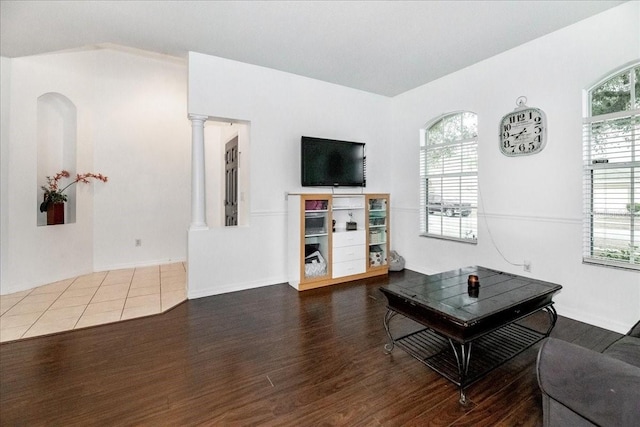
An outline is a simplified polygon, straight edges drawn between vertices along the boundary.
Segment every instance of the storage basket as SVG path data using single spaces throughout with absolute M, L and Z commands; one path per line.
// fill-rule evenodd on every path
M 316 251 L 311 254 L 305 257 L 305 277 L 307 278 L 324 276 L 327 272 L 327 265 L 322 255 L 319 251 Z
M 371 244 L 384 243 L 384 234 L 383 230 L 370 230 L 370 242 Z
M 386 258 L 382 249 L 378 247 L 373 247 L 370 249 L 369 256 L 369 263 L 371 267 L 375 267 L 385 265 L 386 263 Z
M 327 210 L 327 201 L 325 200 L 306 200 L 305 203 L 305 210 L 309 211 L 310 210 Z
M 370 210 L 381 210 L 386 209 L 386 200 L 382 199 L 383 200 L 376 199 L 374 200 L 370 200 L 369 206 Z
M 325 215 L 321 214 L 308 214 L 305 218 L 305 232 L 307 235 L 314 234 L 321 234 L 326 233 L 325 224 Z
M 369 220 L 371 226 L 380 226 L 385 224 L 385 218 L 383 217 L 370 217 Z

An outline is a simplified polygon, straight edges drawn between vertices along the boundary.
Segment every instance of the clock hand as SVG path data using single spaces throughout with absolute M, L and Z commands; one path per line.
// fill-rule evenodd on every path
M 526 132 L 526 128 L 525 128 L 519 133 L 514 135 L 514 140 L 518 139 L 522 134 Z

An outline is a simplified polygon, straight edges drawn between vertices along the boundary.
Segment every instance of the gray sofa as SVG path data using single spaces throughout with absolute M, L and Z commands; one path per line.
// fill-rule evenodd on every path
M 537 372 L 539 385 L 542 391 L 543 426 L 635 426 L 640 426 L 640 322 L 638 322 L 629 333 L 609 346 L 602 354 L 567 342 L 552 338 L 544 339 L 538 355 Z

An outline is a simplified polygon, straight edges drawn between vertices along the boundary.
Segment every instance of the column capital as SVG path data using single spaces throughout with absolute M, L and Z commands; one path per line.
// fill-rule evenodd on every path
M 203 121 L 201 122 L 207 121 L 209 117 L 204 115 L 190 114 L 188 114 L 188 116 L 189 120 L 194 121 Z

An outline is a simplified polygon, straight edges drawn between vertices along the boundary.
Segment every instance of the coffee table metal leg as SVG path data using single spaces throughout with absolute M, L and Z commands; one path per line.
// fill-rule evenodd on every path
M 390 320 L 398 313 L 391 310 L 387 310 L 384 319 L 384 324 L 385 330 L 389 339 L 389 343 L 385 344 L 384 347 L 385 353 L 388 354 L 392 352 L 395 345 L 395 341 L 392 336 L 390 331 L 389 324 Z
M 457 364 L 459 376 L 459 381 L 460 403 L 464 405 L 466 402 L 466 396 L 464 388 L 465 386 L 465 382 L 468 371 L 471 354 L 472 342 L 464 343 L 462 344 L 454 343 L 452 339 L 448 339 L 454 353 Z
M 558 316 L 556 311 L 552 304 L 548 306 L 546 307 L 542 310 L 546 311 L 549 316 L 550 320 L 550 325 L 548 329 L 545 334 L 548 338 L 557 321 Z

